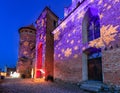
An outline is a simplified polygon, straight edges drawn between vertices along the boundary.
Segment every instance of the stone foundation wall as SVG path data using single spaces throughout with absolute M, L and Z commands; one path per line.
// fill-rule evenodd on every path
M 25 78 L 30 78 L 31 76 L 31 72 L 32 68 L 31 61 L 24 62 L 20 61 L 19 63 L 18 61 L 17 67 L 18 65 L 17 70 L 17 72 L 19 72 L 22 78 L 23 74 Z
M 114 48 L 116 49 L 107 50 L 102 52 L 102 59 L 103 71 L 103 75 L 104 81 L 102 82 L 112 85 L 120 85 L 120 48 Z
M 81 62 L 81 57 L 78 59 L 64 60 L 60 62 L 56 61 L 55 60 L 54 69 L 54 78 L 57 79 L 61 79 L 62 81 L 74 83 L 80 82 L 82 79 L 82 64 L 81 66 L 82 62 L 81 64 L 82 60 Z

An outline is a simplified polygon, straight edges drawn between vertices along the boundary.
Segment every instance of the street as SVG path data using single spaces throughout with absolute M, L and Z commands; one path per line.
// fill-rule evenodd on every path
M 74 85 L 64 83 L 60 82 L 62 83 L 53 82 L 47 81 L 49 82 L 42 80 L 41 80 L 38 82 L 34 82 L 33 79 L 21 79 L 10 78 L 6 79 L 0 82 L 0 93 L 89 93 L 89 92 L 81 90 L 80 89 L 79 87 Z

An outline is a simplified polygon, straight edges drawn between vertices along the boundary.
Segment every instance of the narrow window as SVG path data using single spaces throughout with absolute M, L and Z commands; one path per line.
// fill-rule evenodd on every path
M 99 18 L 98 17 L 94 17 L 89 21 L 88 28 L 88 33 L 87 31 L 88 35 L 88 41 L 90 41 L 96 39 L 100 37 L 100 25 Z
M 57 27 L 57 23 L 54 19 L 53 24 L 54 25 L 52 26 Z

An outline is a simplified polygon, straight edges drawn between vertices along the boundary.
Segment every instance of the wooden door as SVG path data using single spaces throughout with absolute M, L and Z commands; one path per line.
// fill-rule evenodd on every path
M 91 80 L 102 81 L 102 66 L 101 57 L 99 58 L 89 59 L 88 62 L 88 79 Z

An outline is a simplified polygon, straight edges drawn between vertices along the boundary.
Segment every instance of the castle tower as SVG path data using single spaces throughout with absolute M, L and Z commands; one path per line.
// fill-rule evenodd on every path
M 21 27 L 19 30 L 20 39 L 19 44 L 19 50 L 18 59 L 17 68 L 17 72 L 21 74 L 21 76 L 25 77 L 29 78 L 27 77 L 31 77 L 31 72 L 33 64 L 33 61 L 35 57 L 35 51 L 36 37 L 36 30 L 34 26 L 33 25 L 33 24 L 25 27 Z
M 58 21 L 58 17 L 47 7 L 46 7 L 41 14 L 37 20 L 36 23 L 37 30 L 36 35 L 37 36 L 36 39 L 36 57 L 35 78 L 38 78 L 43 77 L 43 73 L 45 77 L 47 80 L 47 77 L 51 76 L 49 77 L 52 77 L 54 76 L 54 38 L 52 34 L 52 31 L 56 28 Z M 44 74 L 43 71 L 40 70 L 44 70 L 45 72 Z

